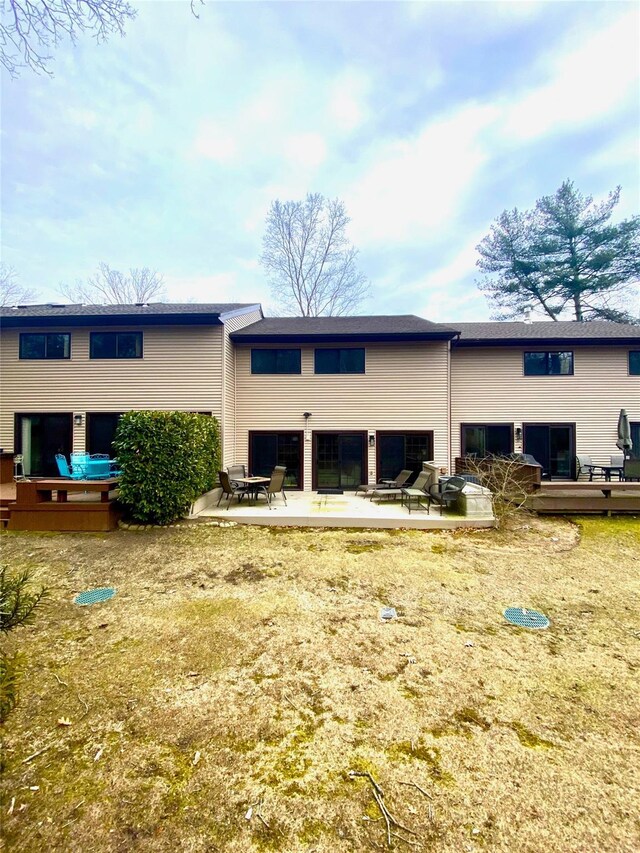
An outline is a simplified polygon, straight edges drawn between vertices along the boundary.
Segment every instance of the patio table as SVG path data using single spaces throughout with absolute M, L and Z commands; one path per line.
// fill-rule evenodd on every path
M 601 466 L 597 466 L 603 471 L 605 481 L 611 482 L 612 473 L 617 473 L 619 481 L 622 481 L 623 475 L 624 466 L 610 465 L 605 465 Z
M 88 459 L 84 464 L 84 476 L 88 479 L 101 479 L 111 477 L 111 465 L 114 460 L 106 459 Z
M 257 499 L 258 487 L 270 483 L 270 478 L 266 477 L 255 476 L 253 477 L 234 477 L 233 482 L 247 486 L 250 494 L 255 502 Z

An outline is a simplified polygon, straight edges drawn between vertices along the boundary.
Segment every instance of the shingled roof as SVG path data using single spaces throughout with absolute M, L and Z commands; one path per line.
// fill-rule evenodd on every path
M 98 305 L 66 304 L 57 304 L 53 303 L 12 307 L 4 307 L 0 309 L 0 325 L 7 327 L 18 326 L 89 325 L 112 325 L 135 322 L 140 325 L 193 324 L 219 324 L 227 317 L 253 310 L 260 309 L 260 305 L 244 303 L 151 303 L 141 304 Z
M 266 318 L 232 333 L 231 338 L 238 343 L 330 342 L 414 340 L 447 340 L 456 336 L 458 329 L 446 325 L 434 323 L 414 315 L 388 315 L 383 316 L 311 317 L 294 317 Z
M 630 343 L 637 344 L 640 340 L 640 325 L 622 324 L 605 321 L 580 322 L 574 321 L 508 322 L 495 321 L 491 322 L 457 323 L 456 327 L 460 332 L 460 339 L 456 342 L 456 346 L 516 345 L 520 344 L 577 343 L 593 344 L 606 343 Z

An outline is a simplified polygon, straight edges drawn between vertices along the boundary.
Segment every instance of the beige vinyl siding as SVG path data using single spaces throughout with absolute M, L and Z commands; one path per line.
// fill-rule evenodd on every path
M 576 453 L 592 455 L 594 462 L 607 463 L 611 455 L 620 452 L 616 447 L 618 417 L 621 408 L 626 408 L 631 421 L 640 421 L 640 378 L 628 375 L 628 346 L 566 346 L 453 348 L 451 362 L 452 436 L 453 457 L 461 453 L 461 423 L 513 423 L 515 429 L 525 423 L 576 423 Z M 523 351 L 555 351 L 560 350 L 574 352 L 574 376 L 523 376 Z
M 0 446 L 12 452 L 14 446 L 14 413 L 76 412 L 120 412 L 143 409 L 199 411 L 211 412 L 222 421 L 223 397 L 222 367 L 223 326 L 127 327 L 110 328 L 105 331 L 143 331 L 143 359 L 89 359 L 89 333 L 106 329 L 60 327 L 46 331 L 71 332 L 71 358 L 67 360 L 19 360 L 19 332 L 42 331 L 38 329 L 3 330 L 0 343 Z M 86 417 L 81 427 L 74 427 L 74 451 L 85 449 Z
M 236 462 L 236 443 L 235 430 L 236 406 L 235 347 L 230 338 L 230 334 L 261 319 L 262 315 L 260 308 L 255 310 L 224 320 L 224 363 L 223 386 L 223 411 L 221 424 L 223 437 L 222 448 L 222 466 L 226 467 Z
M 309 491 L 312 486 L 312 431 L 331 430 L 359 430 L 364 432 L 395 429 L 405 431 L 434 431 L 434 455 L 438 464 L 446 465 L 448 450 L 448 393 L 447 370 L 448 344 L 444 342 L 400 344 L 365 345 L 366 373 L 357 375 L 342 374 L 314 375 L 314 346 L 302 346 L 301 375 L 251 375 L 250 346 L 239 346 L 236 350 L 236 462 L 248 463 L 248 434 L 250 430 L 299 431 L 305 428 L 304 412 L 311 412 L 304 441 L 304 488 Z M 374 481 L 376 474 L 376 447 L 368 450 L 368 481 Z M 296 346 L 287 342 L 286 349 Z

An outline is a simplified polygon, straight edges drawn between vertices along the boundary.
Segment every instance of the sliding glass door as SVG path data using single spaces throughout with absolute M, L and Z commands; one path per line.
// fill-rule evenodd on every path
M 27 476 L 58 476 L 58 470 L 54 455 L 61 453 L 68 458 L 72 448 L 72 413 L 34 413 L 34 414 L 16 414 L 16 451 L 24 456 L 24 471 Z
M 395 478 L 402 469 L 409 469 L 413 472 L 409 482 L 413 481 L 422 469 L 422 463 L 433 459 L 433 432 L 393 432 L 379 431 L 377 435 L 378 480 Z
M 523 452 L 532 455 L 543 466 L 543 471 L 553 478 L 564 479 L 574 479 L 575 462 L 575 424 L 523 424 Z
M 365 464 L 366 433 L 362 432 L 334 433 L 314 432 L 313 436 L 314 452 L 314 488 L 326 488 L 355 489 L 364 482 Z
M 115 452 L 112 446 L 118 423 L 121 417 L 121 413 L 87 413 L 87 449 L 89 453 L 96 453 L 107 454 L 111 457 L 115 456 Z
M 292 489 L 302 489 L 302 476 L 303 466 L 302 462 L 303 432 L 265 432 L 251 431 L 249 435 L 249 468 L 252 475 L 269 477 L 276 465 L 286 466 L 285 487 Z

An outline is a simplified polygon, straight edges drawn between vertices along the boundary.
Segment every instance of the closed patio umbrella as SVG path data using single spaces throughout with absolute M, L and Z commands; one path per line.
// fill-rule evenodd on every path
M 624 451 L 631 450 L 633 445 L 629 420 L 625 409 L 621 409 L 618 422 L 618 439 L 616 443 L 618 448 Z

